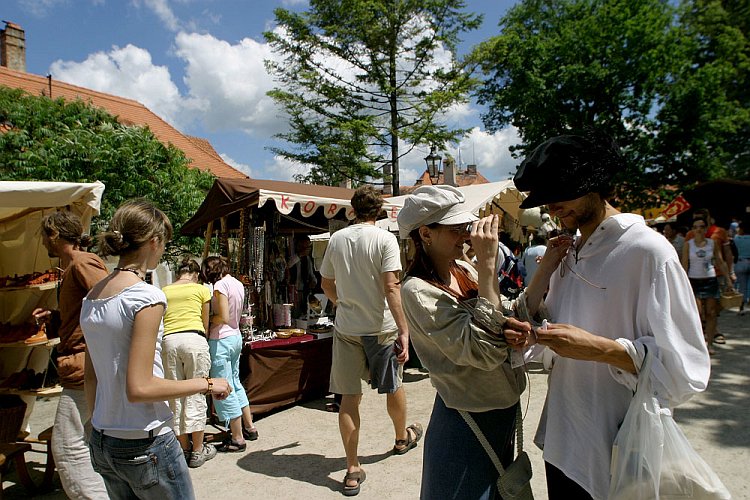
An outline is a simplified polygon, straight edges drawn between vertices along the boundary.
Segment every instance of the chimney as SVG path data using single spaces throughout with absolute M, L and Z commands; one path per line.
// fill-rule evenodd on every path
M 466 166 L 466 175 L 469 176 L 476 176 L 477 174 L 477 168 L 476 164 L 470 164 Z
M 0 65 L 16 71 L 26 72 L 25 49 L 25 32 L 19 25 L 5 20 L 5 29 L 0 30 Z
M 449 156 L 445 156 L 447 157 L 443 160 L 444 182 L 446 185 L 457 186 L 456 177 L 456 163 L 454 159 Z

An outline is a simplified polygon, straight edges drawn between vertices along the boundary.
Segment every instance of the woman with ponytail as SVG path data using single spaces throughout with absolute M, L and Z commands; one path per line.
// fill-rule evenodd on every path
M 212 311 L 208 341 L 211 358 L 211 376 L 228 378 L 233 389 L 231 396 L 225 400 L 216 403 L 215 408 L 220 421 L 224 422 L 230 430 L 230 435 L 218 449 L 222 452 L 245 452 L 247 445 L 245 440 L 258 440 L 258 432 L 253 423 L 249 402 L 239 376 L 240 357 L 242 349 L 242 336 L 238 326 L 245 298 L 244 285 L 230 274 L 228 261 L 225 257 L 209 256 L 202 263 L 203 281 L 213 285 Z
M 91 238 L 83 232 L 83 225 L 79 217 L 70 211 L 58 211 L 43 217 L 41 224 L 42 242 L 50 257 L 57 258 L 62 269 L 61 282 L 58 291 L 58 312 L 37 308 L 32 313 L 37 321 L 49 321 L 50 330 L 54 330 L 53 325 L 58 325 L 57 332 L 61 342 L 55 347 L 55 365 L 63 390 L 60 396 L 52 434 L 51 449 L 64 491 L 68 497 L 87 500 L 108 498 L 103 480 L 93 469 L 84 430 L 89 414 L 84 389 L 84 372 L 86 346 L 79 322 L 82 300 L 92 287 L 107 276 L 108 272 L 103 261 L 96 255 L 85 250 L 92 244 Z
M 171 426 L 172 415 L 167 400 L 201 393 L 210 394 L 217 400 L 225 399 L 233 391 L 226 380 L 207 377 L 182 380 L 165 380 L 161 357 L 163 328 L 162 320 L 167 302 L 164 292 L 144 281 L 148 270 L 156 267 L 172 234 L 172 226 L 163 212 L 145 200 L 132 200 L 121 205 L 113 216 L 108 230 L 100 235 L 99 248 L 104 255 L 119 256 L 115 271 L 95 286 L 82 302 L 81 324 L 87 345 L 85 388 L 89 408 L 93 410 L 90 446 L 93 467 L 103 477 L 109 496 L 113 499 L 147 498 L 162 499 L 191 499 L 195 497 L 184 455 Z
M 208 330 L 211 293 L 207 287 L 199 283 L 200 267 L 196 261 L 185 257 L 178 268 L 176 281 L 162 289 L 167 299 L 167 308 L 164 318 L 164 331 L 162 357 L 165 371 L 165 379 L 182 380 L 209 376 L 211 361 L 206 335 Z M 216 449 L 212 444 L 203 442 L 207 408 L 206 397 L 200 394 L 169 400 L 174 417 L 173 427 L 184 453 L 189 467 L 197 468 L 216 456 Z

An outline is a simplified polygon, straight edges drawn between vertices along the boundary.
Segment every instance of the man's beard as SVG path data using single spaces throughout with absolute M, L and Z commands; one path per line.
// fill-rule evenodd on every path
M 601 205 L 595 197 L 587 196 L 585 200 L 585 203 L 580 211 L 573 216 L 574 223 L 574 227 L 566 227 L 567 229 L 576 230 L 585 225 L 591 222 L 597 218 L 601 209 Z

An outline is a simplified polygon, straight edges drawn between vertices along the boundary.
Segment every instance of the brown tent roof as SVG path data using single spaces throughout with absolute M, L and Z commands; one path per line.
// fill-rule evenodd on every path
M 80 99 L 105 110 L 116 117 L 121 124 L 147 126 L 163 144 L 172 144 L 183 152 L 191 162 L 191 166 L 211 173 L 217 177 L 234 178 L 247 178 L 247 175 L 226 164 L 206 140 L 185 136 L 140 103 L 136 101 L 80 87 L 40 76 L 0 67 L 0 85 L 23 90 L 32 95 L 45 95 L 54 98 L 62 97 L 69 101 Z
M 235 213 L 244 208 L 253 207 L 261 207 L 265 210 L 274 210 L 308 226 L 313 226 L 325 232 L 328 219 L 345 216 L 348 220 L 353 218 L 350 201 L 355 191 L 344 188 L 268 180 L 250 179 L 220 179 L 216 180 L 195 215 L 182 226 L 181 233 L 187 235 L 200 235 L 208 223 Z M 230 220 L 230 226 L 235 226 Z

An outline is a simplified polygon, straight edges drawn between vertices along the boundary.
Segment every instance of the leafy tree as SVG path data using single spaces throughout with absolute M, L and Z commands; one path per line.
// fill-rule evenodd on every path
M 19 90 L 0 86 L 0 179 L 5 180 L 80 182 L 102 181 L 106 186 L 98 222 L 92 225 L 94 232 L 98 225 L 105 226 L 118 206 L 127 199 L 145 196 L 165 211 L 177 230 L 196 211 L 214 181 L 212 175 L 188 167 L 189 161 L 180 150 L 171 145 L 165 146 L 146 128 L 119 124 L 116 119 L 105 111 L 80 101 L 70 102 L 60 99 L 31 96 Z M 200 243 L 175 234 L 171 251 L 192 250 L 194 254 L 200 252 Z
M 511 124 L 517 127 L 523 142 L 516 150 L 522 155 L 550 136 L 591 127 L 614 138 L 623 148 L 628 162 L 617 194 L 626 207 L 644 203 L 644 195 L 651 194 L 660 166 L 653 163 L 653 143 L 656 133 L 654 114 L 659 107 L 669 79 L 685 62 L 685 51 L 680 47 L 674 8 L 665 0 L 527 0 L 512 7 L 500 21 L 500 34 L 478 45 L 471 57 L 480 64 L 486 79 L 478 95 L 480 102 L 488 107 L 483 119 L 488 129 L 495 130 Z
M 298 14 L 281 8 L 275 11 L 278 28 L 263 34 L 282 59 L 265 63 L 280 85 L 269 93 L 284 109 L 289 116 L 290 131 L 278 136 L 292 145 L 291 149 L 271 148 L 276 153 L 287 158 L 312 165 L 311 173 L 298 179 L 335 185 L 348 177 L 358 183 L 368 178 L 383 178 L 386 192 L 399 193 L 399 159 L 417 145 L 441 145 L 454 140 L 465 131 L 449 129 L 438 117 L 453 105 L 463 102 L 476 83 L 453 56 L 460 33 L 478 28 L 482 16 L 462 12 L 464 0 L 311 0 L 309 10 Z
M 750 23 L 750 5 L 747 1 L 693 0 L 683 2 L 680 11 L 682 45 L 690 63 L 682 66 L 670 86 L 664 104 L 657 116 L 660 128 L 655 144 L 657 160 L 664 170 L 664 182 L 676 185 L 725 177 L 750 180 L 750 40 L 748 30 Z

